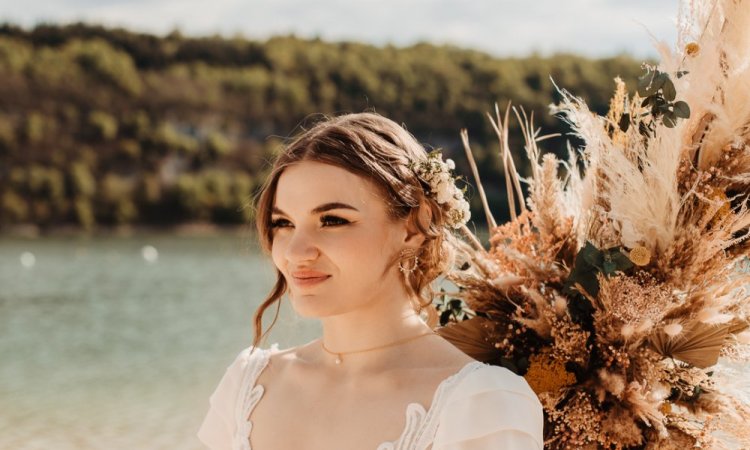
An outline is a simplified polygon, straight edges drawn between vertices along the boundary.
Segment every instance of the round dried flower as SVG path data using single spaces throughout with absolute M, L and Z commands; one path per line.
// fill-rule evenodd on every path
M 643 246 L 637 246 L 630 251 L 629 255 L 629 259 L 636 265 L 641 266 L 645 266 L 649 264 L 651 256 L 651 253 L 649 249 Z
M 693 42 L 689 42 L 685 47 L 685 51 L 687 55 L 692 56 L 696 55 L 700 50 L 700 47 L 697 43 Z

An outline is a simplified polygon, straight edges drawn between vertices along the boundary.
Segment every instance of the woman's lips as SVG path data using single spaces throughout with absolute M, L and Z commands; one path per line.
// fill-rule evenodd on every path
M 331 275 L 324 275 L 326 276 L 312 277 L 306 277 L 304 278 L 293 276 L 293 280 L 296 285 L 302 287 L 308 287 L 317 285 L 327 280 Z
M 323 282 L 332 276 L 322 272 L 318 272 L 313 270 L 300 270 L 292 273 L 292 279 L 297 286 L 314 286 Z

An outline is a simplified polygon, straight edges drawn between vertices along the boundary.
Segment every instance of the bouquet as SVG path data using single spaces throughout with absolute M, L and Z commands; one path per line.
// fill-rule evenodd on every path
M 689 1 L 682 5 L 678 19 L 678 40 L 674 49 L 659 43 L 661 61 L 657 67 L 645 66 L 636 93 L 630 94 L 618 78 L 607 116 L 595 115 L 583 101 L 562 89 L 562 102 L 551 110 L 566 120 L 585 145 L 568 151 L 568 161 L 559 161 L 552 153 L 541 155 L 539 143 L 545 139 L 522 110 L 512 108 L 521 125 L 531 169 L 529 178 L 522 178 L 515 169 L 508 143 L 509 108 L 490 117 L 499 140 L 511 215 L 510 222 L 497 226 L 490 212 L 464 130 L 462 136 L 489 222 L 489 250 L 465 225 L 461 229 L 468 239 L 461 246 L 465 264 L 447 278 L 459 288 L 438 305 L 441 321 L 439 333 L 474 358 L 508 368 L 525 377 L 540 399 L 545 409 L 545 446 L 554 449 L 585 448 L 750 448 L 748 386 L 738 370 L 750 360 L 750 229 L 750 3 L 746 0 Z M 521 182 L 528 184 L 528 198 L 524 198 Z

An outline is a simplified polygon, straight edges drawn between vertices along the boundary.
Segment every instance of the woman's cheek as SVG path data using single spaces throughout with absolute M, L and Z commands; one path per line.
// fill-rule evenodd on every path
M 285 239 L 275 236 L 272 242 L 271 247 L 271 255 L 273 262 L 280 270 L 283 262 L 286 245 Z

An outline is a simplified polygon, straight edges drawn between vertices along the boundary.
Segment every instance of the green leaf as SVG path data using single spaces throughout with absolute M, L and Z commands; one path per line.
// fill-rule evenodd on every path
M 663 120 L 663 124 L 668 128 L 672 128 L 676 126 L 676 122 L 677 120 L 673 112 L 669 112 L 664 114 Z
M 628 256 L 623 253 L 618 249 L 617 251 L 613 252 L 611 256 L 611 260 L 616 264 L 617 270 L 622 271 L 628 270 L 634 266 L 632 262 L 628 257 Z
M 675 87 L 672 81 L 667 78 L 662 86 L 662 90 L 664 97 L 667 101 L 673 101 L 676 97 L 676 92 Z
M 676 74 L 676 76 L 678 79 L 685 75 L 686 75 L 690 72 L 686 71 L 678 71 Z
M 662 87 L 665 82 L 668 78 L 665 73 L 659 72 L 657 71 L 649 85 L 641 91 L 639 91 L 639 95 L 646 96 L 650 96 L 656 94 Z
M 576 283 L 580 284 L 583 289 L 592 296 L 598 295 L 599 286 L 597 276 L 604 261 L 604 254 L 589 241 L 587 241 L 584 247 L 580 250 L 576 256 L 573 269 L 565 282 L 564 290 L 568 293 L 573 293 L 577 292 L 575 288 Z
M 660 95 L 655 95 L 654 97 L 653 104 L 660 107 L 664 106 L 668 106 L 670 104 Z
M 666 73 L 657 71 L 657 73 L 654 77 L 653 84 L 652 82 L 652 87 L 654 90 L 654 92 L 657 91 L 663 87 L 664 85 L 669 79 L 668 75 Z
M 665 115 L 672 114 L 672 112 L 668 104 L 662 104 L 654 106 L 653 110 L 655 115 Z
M 610 260 L 609 261 L 605 261 L 603 264 L 603 271 L 606 275 L 610 275 L 614 273 L 615 272 L 617 268 L 617 264 Z
M 578 258 L 580 258 L 590 266 L 597 267 L 601 265 L 603 259 L 602 252 L 597 248 L 589 241 L 587 241 L 585 246 L 580 250 L 576 258 L 576 262 L 578 262 Z
M 648 88 L 651 84 L 653 80 L 655 73 L 647 69 L 647 73 L 638 78 L 637 90 L 639 95 L 642 97 L 646 97 L 648 95 L 646 92 Z
M 686 119 L 690 117 L 690 109 L 687 103 L 683 101 L 678 101 L 673 104 L 674 111 L 675 117 L 682 118 Z

